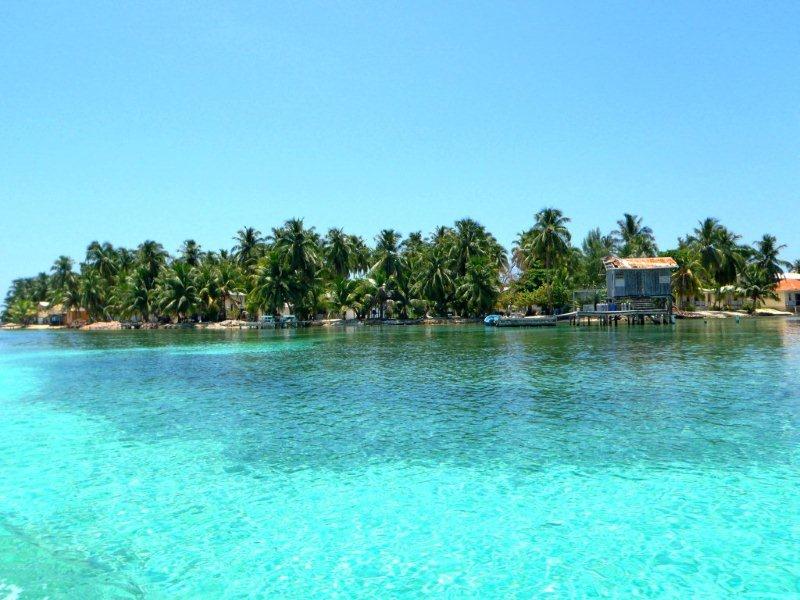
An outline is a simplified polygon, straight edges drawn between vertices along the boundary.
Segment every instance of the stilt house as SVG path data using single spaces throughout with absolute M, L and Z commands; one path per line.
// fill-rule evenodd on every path
M 613 255 L 606 257 L 603 261 L 606 272 L 607 294 L 609 300 L 618 300 L 629 299 L 634 300 L 671 299 L 671 279 L 672 271 L 677 268 L 677 264 L 672 257 L 622 258 Z

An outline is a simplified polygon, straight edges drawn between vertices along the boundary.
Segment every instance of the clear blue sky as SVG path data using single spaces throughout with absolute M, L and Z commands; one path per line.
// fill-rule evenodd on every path
M 62 252 L 81 260 L 91 239 L 131 246 L 152 237 L 173 251 L 190 236 L 209 249 L 230 246 L 233 233 L 245 224 L 265 231 L 294 215 L 323 231 L 334 224 L 371 239 L 381 227 L 429 232 L 434 226 L 470 215 L 485 224 L 507 246 L 545 204 L 563 208 L 578 240 L 594 225 L 608 231 L 625 210 L 642 215 L 666 248 L 705 216 L 715 215 L 750 242 L 769 231 L 787 244 L 786 259 L 800 256 L 800 2 L 540 3 L 268 3 L 14 2 L 0 3 L 0 294 L 14 277 L 45 271 Z

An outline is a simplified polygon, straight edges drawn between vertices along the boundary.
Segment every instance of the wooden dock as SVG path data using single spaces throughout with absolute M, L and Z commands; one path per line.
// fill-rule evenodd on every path
M 637 309 L 606 311 L 587 311 L 581 310 L 574 313 L 570 313 L 570 324 L 579 326 L 585 318 L 585 324 L 590 325 L 593 320 L 597 321 L 600 325 L 615 326 L 624 320 L 628 325 L 643 324 L 650 322 L 657 324 L 668 324 L 672 323 L 672 315 L 670 310 L 650 308 L 651 309 Z
M 547 315 L 524 317 L 498 317 L 485 324 L 496 327 L 550 327 L 555 326 L 560 322 L 567 322 L 571 325 L 578 326 L 596 324 L 603 326 L 617 326 L 621 322 L 631 325 L 650 323 L 664 325 L 674 323 L 671 311 L 660 308 L 649 308 L 645 309 L 605 310 L 580 310 L 557 315 Z

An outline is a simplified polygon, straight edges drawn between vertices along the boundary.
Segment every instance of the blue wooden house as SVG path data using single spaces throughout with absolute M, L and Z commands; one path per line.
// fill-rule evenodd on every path
M 670 257 L 624 258 L 612 255 L 607 257 L 603 261 L 606 272 L 607 294 L 609 300 L 630 299 L 646 299 L 671 298 L 671 279 L 672 271 L 679 265 Z

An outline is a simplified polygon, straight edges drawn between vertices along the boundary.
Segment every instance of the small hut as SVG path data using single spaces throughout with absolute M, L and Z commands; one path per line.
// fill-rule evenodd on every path
M 671 298 L 671 278 L 672 272 L 678 265 L 672 257 L 622 258 L 612 255 L 602 259 L 606 271 L 607 294 L 609 300 L 630 299 L 644 299 Z

